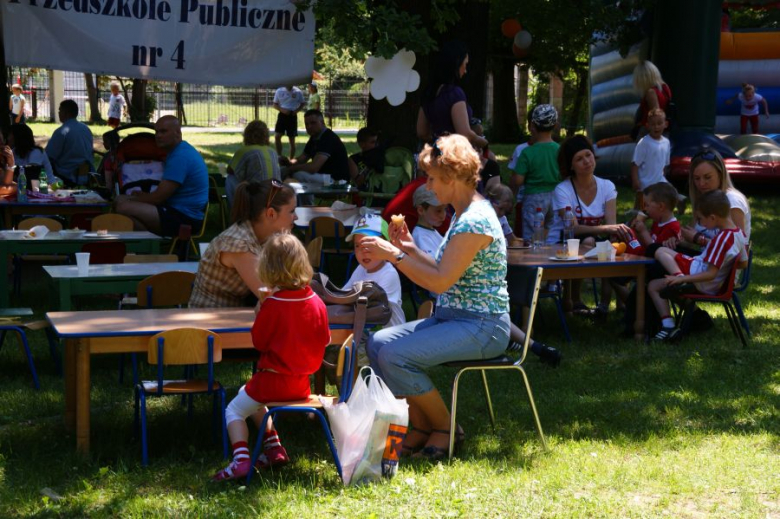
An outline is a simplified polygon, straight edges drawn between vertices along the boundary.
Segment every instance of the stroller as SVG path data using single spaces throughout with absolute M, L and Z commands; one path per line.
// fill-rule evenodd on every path
M 119 133 L 134 128 L 144 128 L 154 131 L 154 124 L 141 122 L 125 124 L 103 134 L 104 145 L 108 150 L 102 159 L 95 177 L 98 188 L 106 188 L 110 193 L 121 194 L 130 193 L 137 190 L 148 192 L 154 191 L 161 181 L 164 169 L 163 163 L 168 153 L 156 145 L 154 134 L 146 132 L 133 133 L 121 138 Z

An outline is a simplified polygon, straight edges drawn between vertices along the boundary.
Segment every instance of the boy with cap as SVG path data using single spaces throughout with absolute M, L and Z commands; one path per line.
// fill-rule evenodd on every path
M 440 203 L 433 192 L 427 189 L 427 185 L 422 185 L 416 189 L 413 195 L 413 204 L 418 214 L 418 219 L 417 224 L 412 232 L 412 237 L 417 247 L 430 256 L 434 257 L 443 240 L 443 236 L 435 229 L 442 225 L 447 215 L 447 205 Z
M 382 260 L 372 260 L 366 257 L 360 244 L 364 236 L 377 236 L 389 240 L 388 227 L 387 222 L 378 215 L 368 214 L 359 218 L 352 231 L 346 238 L 347 242 L 354 240 L 354 247 L 358 265 L 345 285 L 345 290 L 359 281 L 372 281 L 386 292 L 392 315 L 390 320 L 387 324 L 388 327 L 406 323 L 406 319 L 402 307 L 402 291 L 400 278 L 395 268 L 389 262 Z M 357 353 L 357 363 L 359 367 L 366 366 L 370 363 L 366 353 L 367 335 L 364 335 L 363 340 L 358 346 Z M 329 354 L 333 350 L 328 350 L 325 357 L 326 361 L 331 361 Z
M 559 146 L 552 138 L 552 134 L 558 122 L 558 115 L 556 110 L 552 105 L 542 104 L 535 107 L 531 116 L 531 124 L 534 128 L 536 139 L 534 145 L 523 149 L 516 163 L 511 181 L 514 190 L 524 186 L 522 238 L 528 242 L 532 239 L 536 211 L 538 207 L 545 216 L 545 229 L 549 230 L 553 221 L 553 191 L 560 181 L 560 174 L 558 169 L 557 158 Z
M 348 241 L 354 240 L 355 255 L 358 262 L 358 266 L 345 284 L 345 288 L 351 287 L 355 283 L 359 281 L 373 281 L 386 292 L 392 312 L 392 316 L 387 326 L 394 326 L 406 322 L 402 307 L 402 292 L 400 278 L 395 268 L 385 260 L 373 260 L 365 256 L 360 244 L 364 236 L 377 236 L 389 240 L 387 222 L 378 215 L 368 214 L 359 219 L 346 239 Z

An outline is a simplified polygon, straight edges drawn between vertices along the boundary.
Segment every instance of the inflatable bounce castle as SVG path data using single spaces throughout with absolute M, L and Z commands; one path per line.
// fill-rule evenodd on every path
M 670 136 L 672 143 L 671 178 L 678 180 L 686 180 L 691 156 L 704 146 L 715 148 L 723 155 L 732 178 L 737 183 L 775 183 L 780 181 L 780 31 L 726 32 L 711 34 L 713 29 L 689 30 L 693 34 L 687 40 L 669 41 L 674 21 L 668 18 L 669 2 L 659 1 L 668 5 L 663 27 L 653 30 L 651 37 L 635 45 L 624 58 L 608 41 L 591 47 L 590 77 L 591 123 L 590 133 L 598 149 L 597 175 L 614 178 L 628 177 L 635 144 L 630 136 L 640 99 L 633 87 L 633 69 L 643 60 L 650 59 L 659 67 L 666 82 L 670 85 L 680 118 Z M 765 119 L 762 106 L 759 127 L 761 134 L 740 135 L 740 102 L 734 99 L 742 90 L 742 83 L 751 83 L 769 104 L 771 117 Z M 696 3 L 699 14 L 708 14 L 711 24 L 720 14 L 720 4 L 709 2 L 709 13 L 705 3 Z M 663 46 L 650 40 L 663 38 Z M 685 72 L 686 60 L 691 60 L 688 73 Z M 706 73 L 697 73 L 697 68 L 704 68 Z M 677 12 L 682 18 L 688 14 Z M 702 46 L 706 50 L 697 55 Z

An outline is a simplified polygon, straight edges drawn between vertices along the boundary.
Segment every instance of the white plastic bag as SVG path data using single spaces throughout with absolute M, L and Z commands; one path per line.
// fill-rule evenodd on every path
M 406 433 L 408 424 L 408 405 L 405 399 L 398 400 L 370 367 L 366 367 L 371 373 L 366 377 L 358 377 L 348 401 L 333 405 L 325 403 L 325 408 L 328 415 L 342 469 L 343 480 L 345 484 L 360 484 L 378 480 L 382 477 L 392 478 L 396 472 L 402 443 Z

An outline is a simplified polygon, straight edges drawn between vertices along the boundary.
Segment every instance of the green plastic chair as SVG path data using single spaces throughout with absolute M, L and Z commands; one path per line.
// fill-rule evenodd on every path
M 411 151 L 402 147 L 391 147 L 385 151 L 385 161 L 383 173 L 374 172 L 368 179 L 367 191 L 359 193 L 365 199 L 365 203 L 368 207 L 373 205 L 374 198 L 388 200 L 392 199 L 399 190 L 411 180 L 413 172 L 413 167 L 414 157 Z

